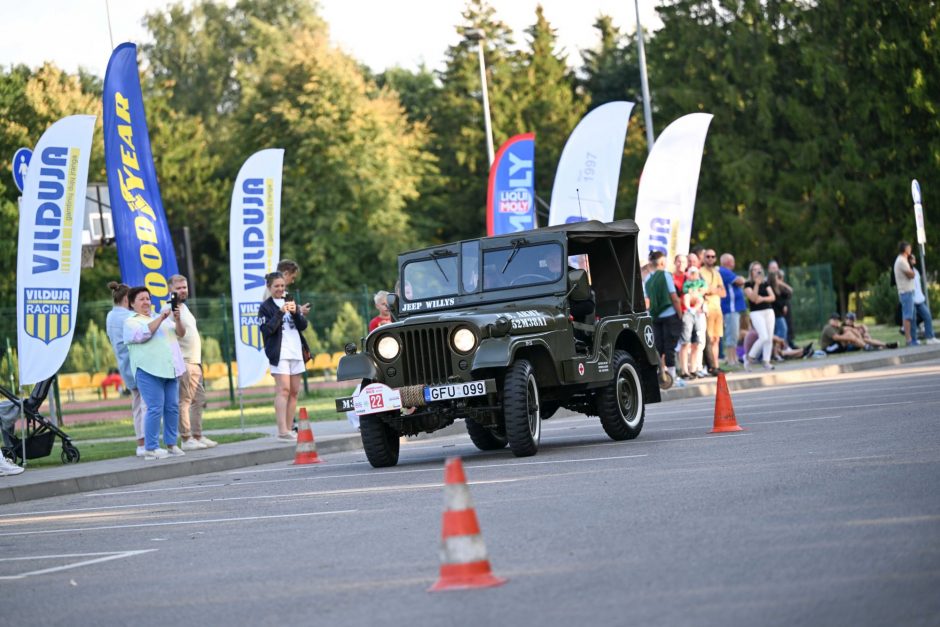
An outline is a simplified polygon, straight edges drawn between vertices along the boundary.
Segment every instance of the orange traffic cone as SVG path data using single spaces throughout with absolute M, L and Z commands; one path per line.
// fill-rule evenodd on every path
M 301 465 L 319 463 L 322 461 L 318 456 L 315 442 L 312 430 L 309 421 L 307 412 L 305 408 L 299 409 L 299 421 L 297 437 L 297 444 L 295 458 L 293 465 Z
M 502 585 L 507 580 L 495 577 L 492 573 L 485 546 L 467 485 L 461 459 L 456 457 L 448 459 L 445 466 L 445 510 L 443 514 L 440 576 L 438 580 L 428 591 L 481 588 Z
M 710 433 L 719 433 L 739 431 L 744 431 L 737 423 L 730 395 L 724 372 L 719 372 L 718 377 L 714 418 L 714 425 Z

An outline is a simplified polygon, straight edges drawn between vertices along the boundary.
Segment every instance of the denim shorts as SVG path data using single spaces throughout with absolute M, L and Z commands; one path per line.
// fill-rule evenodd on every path
M 902 320 L 913 320 L 914 316 L 914 291 L 900 292 L 899 295 L 902 313 Z

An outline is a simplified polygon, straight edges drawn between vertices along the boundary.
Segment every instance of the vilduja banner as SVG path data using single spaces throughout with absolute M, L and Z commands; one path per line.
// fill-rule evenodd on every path
M 89 161 L 96 117 L 89 115 L 75 115 L 60 120 L 47 129 L 36 146 L 27 172 L 20 210 L 17 267 L 17 336 L 20 386 L 34 384 L 53 376 L 65 361 L 74 335 L 80 279 L 81 244 Z
M 578 124 L 567 140 L 558 163 L 551 196 L 549 226 L 591 220 L 609 222 L 613 220 L 622 157 L 628 122 L 634 103 L 621 101 L 615 101 L 600 106 L 588 113 Z
M 535 211 L 534 169 L 535 133 L 526 133 L 512 137 L 501 146 L 490 169 L 487 198 L 487 236 L 499 235 L 536 228 Z
M 269 364 L 263 349 L 258 313 L 265 294 L 265 275 L 275 270 L 280 257 L 280 210 L 282 175 L 283 149 L 266 149 L 255 153 L 246 160 L 239 172 L 232 195 L 230 219 L 230 262 L 233 314 L 239 389 L 247 387 L 259 381 L 265 374 Z
M 169 300 L 168 278 L 179 271 L 157 180 L 147 126 L 139 79 L 135 44 L 123 43 L 115 49 L 109 61 L 104 84 L 103 117 L 105 159 L 119 263 L 123 282 L 131 286 L 147 286 L 158 309 Z
M 653 250 L 665 252 L 671 270 L 676 254 L 686 254 L 689 249 L 696 195 L 705 139 L 713 115 L 705 113 L 693 113 L 681 117 L 670 124 L 657 139 L 644 167 L 639 185 L 635 220 L 640 229 L 637 246 L 641 261 L 645 260 Z

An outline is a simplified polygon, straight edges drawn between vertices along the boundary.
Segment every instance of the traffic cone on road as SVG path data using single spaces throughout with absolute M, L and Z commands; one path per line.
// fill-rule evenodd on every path
M 485 546 L 467 485 L 461 459 L 457 457 L 447 460 L 445 467 L 445 510 L 443 514 L 440 576 L 438 580 L 428 591 L 436 591 L 490 587 L 501 585 L 507 580 L 495 577 L 492 573 Z
M 717 386 L 714 419 L 714 425 L 710 433 L 719 433 L 739 431 L 744 431 L 737 423 L 737 422 L 724 372 L 719 372 Z
M 302 407 L 299 411 L 299 419 L 295 459 L 292 465 L 300 465 L 320 463 L 322 461 L 318 456 L 316 445 L 306 409 Z

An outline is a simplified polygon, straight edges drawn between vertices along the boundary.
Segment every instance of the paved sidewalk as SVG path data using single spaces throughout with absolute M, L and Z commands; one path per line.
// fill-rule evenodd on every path
M 265 433 L 267 437 L 222 445 L 212 449 L 192 452 L 181 458 L 151 461 L 130 457 L 31 470 L 13 477 L 0 477 L 0 505 L 55 496 L 124 486 L 270 463 L 292 461 L 295 454 L 295 445 L 280 443 L 274 439 L 272 429 L 260 427 L 245 430 Z M 787 383 L 808 382 L 841 374 L 940 359 L 940 346 L 919 346 L 910 348 L 838 355 L 777 363 L 775 371 L 750 373 L 736 372 L 726 376 L 730 391 L 749 389 Z M 361 441 L 357 432 L 344 420 L 312 423 L 319 454 L 323 457 L 339 451 L 361 450 Z M 674 388 L 662 393 L 664 401 L 715 395 L 716 379 L 708 378 L 693 382 L 684 388 Z M 445 429 L 418 438 L 438 437 L 464 433 L 466 427 L 459 421 Z M 557 416 L 574 414 L 562 411 Z

